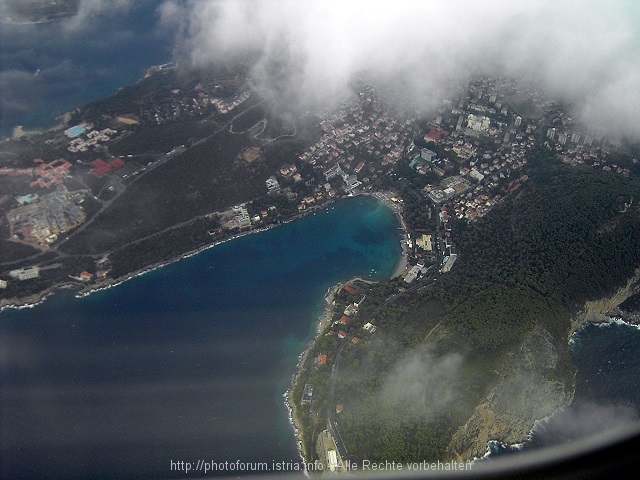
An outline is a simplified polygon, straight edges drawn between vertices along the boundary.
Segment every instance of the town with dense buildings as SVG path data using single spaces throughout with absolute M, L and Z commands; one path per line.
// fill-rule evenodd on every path
M 555 103 L 536 92 L 525 89 L 511 79 L 478 78 L 445 99 L 432 117 L 425 118 L 389 107 L 373 86 L 359 85 L 351 101 L 318 116 L 319 135 L 294 157 L 269 173 L 262 192 L 254 192 L 259 201 L 250 200 L 207 215 L 220 221 L 208 234 L 216 238 L 277 223 L 340 198 L 365 193 L 396 191 L 382 198 L 403 214 L 409 208 L 399 191 L 409 189 L 420 201 L 410 207 L 421 210 L 419 224 L 406 214 L 408 267 L 404 274 L 407 284 L 418 278 L 435 262 L 444 274 L 451 269 L 458 255 L 452 227 L 453 221 L 471 221 L 484 215 L 508 195 L 515 195 L 527 179 L 527 155 L 534 149 L 547 148 L 566 164 L 597 168 L 629 176 L 630 165 L 613 161 L 620 155 L 602 134 L 580 127 Z M 96 118 L 97 125 L 82 117 L 81 108 L 67 114 L 63 120 L 81 119 L 78 123 L 44 134 L 44 151 L 61 153 L 47 158 L 34 158 L 17 166 L 13 161 L 0 165 L 0 177 L 10 178 L 13 197 L 5 192 L 0 203 L 9 233 L 7 240 L 23 243 L 42 251 L 57 247 L 61 238 L 103 210 L 139 175 L 188 150 L 182 143 L 161 155 L 111 155 L 110 146 L 148 125 L 178 124 L 204 118 L 227 118 L 243 113 L 242 106 L 253 97 L 249 111 L 257 104 L 250 80 L 237 74 L 203 79 L 188 87 L 164 88 L 142 96 L 135 106 L 117 103 L 106 122 L 104 113 Z M 240 155 L 248 165 L 261 159 L 263 149 L 272 139 L 245 148 Z M 151 81 L 176 67 L 169 64 L 151 68 L 143 80 Z M 263 132 L 268 121 L 258 117 L 246 132 L 261 124 Z M 24 132 L 16 128 L 13 142 L 25 141 Z M 228 127 L 232 134 L 237 125 L 231 121 Z M 29 137 L 31 143 L 42 140 Z M 283 208 L 283 199 L 290 208 Z
M 350 101 L 334 110 L 313 116 L 314 128 L 284 156 L 277 156 L 279 142 L 295 138 L 302 121 L 290 118 L 276 122 L 261 109 L 263 102 L 247 77 L 235 74 L 200 79 L 191 83 L 160 88 L 125 101 L 116 96 L 112 103 L 77 109 L 64 116 L 63 127 L 33 135 L 16 128 L 13 139 L 5 139 L 3 149 L 16 151 L 0 163 L 0 208 L 5 245 L 15 245 L 15 252 L 5 252 L 0 263 L 0 292 L 5 306 L 33 296 L 19 294 L 29 282 L 44 281 L 40 290 L 23 290 L 36 297 L 68 282 L 89 290 L 113 283 L 167 258 L 147 258 L 166 238 L 168 258 L 179 256 L 240 234 L 265 228 L 325 208 L 329 203 L 348 196 L 372 194 L 397 212 L 404 230 L 400 294 L 429 283 L 453 270 L 459 256 L 456 223 L 476 221 L 511 196 L 517 196 L 529 180 L 528 163 L 531 155 L 543 149 L 572 167 L 598 169 L 628 177 L 638 161 L 600 133 L 579 126 L 557 103 L 506 78 L 477 78 L 453 93 L 428 117 L 390 107 L 374 86 L 359 85 Z M 87 229 L 134 185 L 141 185 L 150 173 L 177 162 L 216 135 L 243 139 L 229 160 L 236 175 L 246 171 L 255 181 L 242 200 L 194 214 L 182 211 L 175 221 L 110 248 L 75 255 L 64 244 Z M 321 352 L 312 360 L 314 372 L 325 372 L 324 386 L 306 382 L 299 398 L 288 397 L 290 406 L 324 418 L 326 423 L 305 455 L 322 461 L 332 471 L 343 469 L 347 454 L 334 420 L 343 406 L 334 404 L 329 379 L 335 377 L 336 358 L 346 347 L 363 348 L 378 329 L 375 318 L 360 318 L 359 311 L 368 300 L 355 281 L 341 286 L 327 295 L 328 315 L 319 332 L 340 342 L 339 350 Z M 177 67 L 166 65 L 152 68 L 133 90 L 144 91 L 145 82 L 160 81 Z M 202 198 L 194 186 L 176 180 L 177 198 Z M 134 256 L 142 263 L 129 272 L 122 265 Z M 151 128 L 165 128 L 166 138 L 150 138 Z M 329 399 L 326 414 L 317 403 L 318 397 Z M 49 286 L 42 277 L 58 272 Z M 134 142 L 149 142 L 145 150 Z M 120 253 L 125 260 L 113 260 Z M 151 250 L 145 242 L 154 242 Z

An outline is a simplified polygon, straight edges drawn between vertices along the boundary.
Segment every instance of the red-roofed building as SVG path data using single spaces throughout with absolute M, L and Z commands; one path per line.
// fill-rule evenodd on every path
M 428 124 L 426 133 L 423 137 L 425 141 L 432 141 L 437 142 L 449 135 L 449 132 L 437 126 Z
M 343 339 L 346 337 L 347 333 L 345 331 L 341 330 L 338 333 L 338 338 Z
M 355 345 L 355 344 L 359 343 L 360 339 L 357 337 L 353 337 L 351 341 L 351 343 Z
M 89 163 L 93 167 L 91 171 L 92 174 L 97 177 L 101 177 L 113 169 L 115 169 L 123 166 L 126 164 L 119 158 L 115 158 L 107 162 L 99 158 L 97 158 Z
M 349 320 L 349 317 L 346 315 L 344 315 L 340 318 L 339 323 L 346 324 L 344 325 L 348 324 Z
M 93 277 L 94 276 L 90 273 L 86 271 L 84 271 L 80 273 L 80 278 L 84 281 L 90 281 Z
M 103 176 L 109 169 L 107 163 L 103 160 L 99 158 L 97 158 L 91 162 L 90 161 L 90 165 L 94 168 L 92 168 L 91 172 L 94 176 L 99 177 Z
M 320 354 L 316 359 L 316 363 L 319 365 L 325 365 L 327 361 L 327 355 L 325 354 Z

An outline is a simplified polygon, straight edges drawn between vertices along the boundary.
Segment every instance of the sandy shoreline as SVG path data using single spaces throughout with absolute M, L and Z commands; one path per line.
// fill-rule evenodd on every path
M 406 240 L 401 241 L 402 253 L 400 260 L 399 260 L 395 270 L 391 277 L 392 279 L 405 273 L 409 265 L 408 262 L 408 248 Z M 402 222 L 405 238 L 407 233 L 406 225 Z M 401 218 L 400 214 L 397 216 Z

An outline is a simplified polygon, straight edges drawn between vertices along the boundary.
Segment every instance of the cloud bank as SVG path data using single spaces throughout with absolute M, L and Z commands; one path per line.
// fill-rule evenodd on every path
M 261 87 L 282 101 L 303 106 L 335 104 L 349 94 L 351 82 L 360 78 L 384 82 L 395 94 L 413 107 L 425 112 L 437 105 L 447 89 L 470 76 L 481 74 L 507 75 L 533 82 L 540 88 L 573 104 L 575 114 L 592 126 L 599 126 L 628 135 L 640 135 L 640 5 L 631 1 L 514 1 L 487 0 L 470 2 L 461 0 L 431 1 L 396 0 L 388 2 L 321 0 L 167 0 L 160 7 L 162 22 L 178 27 L 177 56 L 196 66 L 206 66 L 218 62 L 252 58 L 252 75 Z
M 412 351 L 399 360 L 390 374 L 386 379 L 380 393 L 380 399 L 383 406 L 393 410 L 399 409 L 407 414 L 414 420 L 423 419 L 431 419 L 445 411 L 450 404 L 455 400 L 459 388 L 460 372 L 463 362 L 463 357 L 455 353 L 449 354 L 443 357 L 436 357 L 427 345 Z

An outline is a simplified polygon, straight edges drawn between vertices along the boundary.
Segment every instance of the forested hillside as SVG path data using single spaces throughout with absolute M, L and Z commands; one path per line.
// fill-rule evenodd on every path
M 493 348 L 513 340 L 537 321 L 545 321 L 544 326 L 555 334 L 561 332 L 565 325 L 554 320 L 552 312 L 563 317 L 581 307 L 585 301 L 610 294 L 627 281 L 640 264 L 640 183 L 637 177 L 625 178 L 615 174 L 591 169 L 582 170 L 566 167 L 541 158 L 535 163 L 529 188 L 516 197 L 505 202 L 485 217 L 472 224 L 466 225 L 459 234 L 461 239 L 461 258 L 454 271 L 439 284 L 436 295 L 451 305 L 445 322 L 468 338 L 478 348 Z

